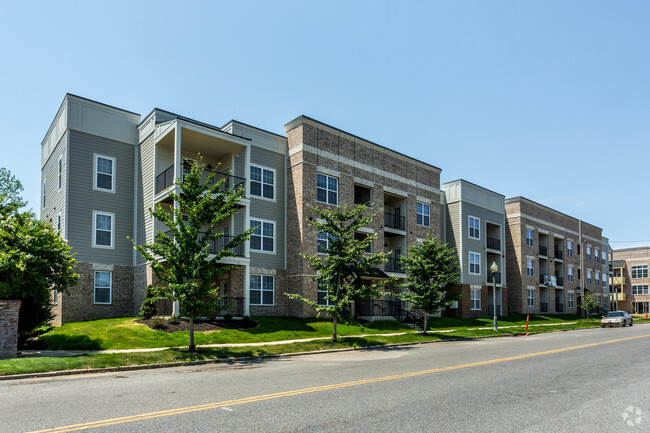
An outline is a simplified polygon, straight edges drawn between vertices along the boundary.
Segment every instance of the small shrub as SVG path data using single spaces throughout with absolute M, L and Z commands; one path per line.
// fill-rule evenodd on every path
M 243 322 L 249 323 L 253 321 L 250 316 L 243 316 Z
M 150 326 L 155 329 L 162 329 L 166 328 L 167 324 L 167 320 L 161 317 L 153 317 L 150 322 Z
M 224 319 L 225 321 L 229 321 L 232 320 L 232 314 L 227 313 L 227 314 L 224 315 Z
M 157 294 L 154 290 L 153 286 L 149 285 L 146 290 L 145 299 L 141 306 L 140 312 L 140 316 L 144 319 L 150 319 L 157 315 L 157 309 L 155 305 L 156 301 L 160 299 Z
M 172 325 L 176 325 L 179 324 L 179 316 L 177 315 L 171 315 L 167 322 Z

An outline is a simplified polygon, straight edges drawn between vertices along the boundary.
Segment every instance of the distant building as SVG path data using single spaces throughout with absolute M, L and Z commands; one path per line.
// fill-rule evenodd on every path
M 650 247 L 638 247 L 614 250 L 612 266 L 613 272 L 613 284 L 610 288 L 609 293 L 610 302 L 614 303 L 613 309 L 624 310 L 630 313 L 641 314 L 646 314 L 650 312 L 650 296 L 649 292 L 650 280 L 648 273 L 648 268 L 650 264 Z

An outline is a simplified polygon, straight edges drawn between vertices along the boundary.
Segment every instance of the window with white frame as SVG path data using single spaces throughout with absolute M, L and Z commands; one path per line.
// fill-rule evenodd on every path
M 333 306 L 334 302 L 329 298 L 329 285 L 321 280 L 317 280 L 317 304 L 321 306 Z
M 416 207 L 417 207 L 416 211 L 417 215 L 417 225 L 425 226 L 430 227 L 430 205 L 425 203 L 417 202 Z
M 470 309 L 473 310 L 481 310 L 481 290 L 479 289 L 471 289 L 470 292 Z
M 112 300 L 112 272 L 108 271 L 94 271 L 94 304 L 111 304 Z
M 318 238 L 317 253 L 322 254 L 328 254 L 328 252 L 327 252 L 331 245 L 331 241 L 335 238 L 330 234 L 322 231 L 318 233 Z
M 567 255 L 569 256 L 573 256 L 573 241 L 567 241 Z
M 57 289 L 53 289 L 52 293 L 53 297 L 53 303 L 54 305 L 58 305 L 58 291 Z
M 480 219 L 472 216 L 468 216 L 469 224 L 468 222 L 469 227 L 469 231 L 468 236 L 471 238 L 476 239 L 480 239 Z
M 606 255 L 607 254 L 603 253 L 602 262 L 603 266 L 607 265 L 607 260 Z
M 528 259 L 526 260 L 527 276 L 531 276 L 531 277 L 535 275 L 534 268 L 534 260 L 532 259 Z
M 602 286 L 605 288 L 607 288 L 607 276 L 604 272 L 602 280 Z
M 603 298 L 603 307 L 606 311 L 608 308 L 608 298 L 609 297 L 605 296 Z
M 317 176 L 317 201 L 333 205 L 338 205 L 338 178 L 330 176 L 324 174 L 318 173 Z
M 63 166 L 63 156 L 60 156 L 58 160 L 58 190 L 59 192 L 62 188 L 62 184 Z
M 635 295 L 648 295 L 649 293 L 648 285 L 633 285 L 632 288 L 632 294 Z
M 568 282 L 573 282 L 574 280 L 574 268 L 572 267 L 568 267 L 567 274 L 567 278 Z
M 113 213 L 98 211 L 93 211 L 93 237 L 92 246 L 99 248 L 114 248 L 114 233 L 115 217 Z
M 574 297 L 574 293 L 570 292 L 569 294 L 568 292 L 568 308 L 574 308 L 575 306 Z
M 640 265 L 638 266 L 632 266 L 631 269 L 631 278 L 635 279 L 642 278 L 648 278 L 648 266 L 646 265 Z
M 42 205 L 44 209 L 46 205 L 46 187 L 47 181 L 45 180 L 43 181 L 42 194 Z
M 530 307 L 534 307 L 535 305 L 535 290 L 533 289 L 528 289 L 527 292 L 527 306 Z
M 587 246 L 586 250 L 587 260 L 591 261 L 591 247 L 589 246 Z
M 250 194 L 251 196 L 273 200 L 275 199 L 275 170 L 255 165 L 250 165 Z
M 595 284 L 600 286 L 600 272 L 596 271 L 595 274 Z
M 115 170 L 115 158 L 107 156 L 99 155 L 95 154 L 94 163 L 94 189 L 103 191 L 114 192 Z
M 274 242 L 274 232 L 275 222 L 259 219 L 250 219 L 250 228 L 256 229 L 251 233 L 250 240 L 250 249 L 254 251 L 271 253 L 275 253 Z
M 600 261 L 600 253 L 598 249 L 595 249 L 594 254 L 594 256 L 595 262 L 599 263 Z
M 475 275 L 480 275 L 481 271 L 480 268 L 481 262 L 481 258 L 480 253 L 470 252 L 469 253 L 469 273 Z
M 589 270 L 587 272 L 587 282 L 588 284 L 592 284 L 592 272 L 593 271 Z
M 270 275 L 250 275 L 250 287 L 249 291 L 250 297 L 250 305 L 274 305 L 274 276 Z
M 533 231 L 532 229 L 526 229 L 526 245 L 529 246 L 534 246 Z

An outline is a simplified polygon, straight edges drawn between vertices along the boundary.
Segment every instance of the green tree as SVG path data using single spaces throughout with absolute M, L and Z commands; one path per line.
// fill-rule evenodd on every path
M 598 306 L 599 304 L 596 297 L 593 293 L 589 291 L 585 291 L 584 295 L 581 297 L 581 301 L 579 304 L 579 308 L 584 312 L 586 320 L 590 320 L 591 312 L 594 308 Z
M 307 223 L 316 229 L 318 233 L 327 233 L 327 242 L 319 242 L 319 254 L 302 256 L 309 261 L 311 268 L 318 274 L 311 279 L 327 289 L 327 305 L 321 305 L 300 295 L 286 293 L 291 299 L 299 299 L 315 308 L 318 314 L 325 313 L 333 320 L 333 342 L 337 342 L 337 322 L 352 320 L 351 305 L 355 300 L 381 295 L 380 287 L 386 282 L 378 281 L 373 282 L 362 280 L 361 276 L 371 274 L 377 266 L 384 262 L 386 254 L 382 253 L 368 254 L 366 251 L 376 236 L 370 235 L 357 239 L 354 235 L 359 229 L 368 225 L 373 219 L 375 215 L 366 215 L 369 206 L 359 205 L 348 210 L 347 206 L 338 207 L 334 210 L 311 208 L 310 212 L 317 217 Z
M 427 335 L 428 315 L 437 313 L 442 307 L 449 305 L 460 297 L 460 293 L 453 293 L 452 291 L 459 280 L 459 267 L 455 252 L 437 239 L 430 235 L 419 245 L 412 245 L 401 259 L 407 274 L 406 282 L 401 286 L 408 290 L 401 294 L 401 298 L 409 302 L 424 314 L 424 328 L 423 335 Z
M 236 256 L 231 249 L 245 242 L 249 237 L 252 229 L 242 233 L 225 242 L 223 231 L 216 231 L 217 226 L 238 210 L 238 203 L 243 194 L 243 188 L 232 190 L 226 187 L 226 177 L 217 178 L 214 173 L 203 179 L 203 165 L 200 161 L 192 165 L 189 173 L 177 180 L 181 193 L 170 192 L 170 197 L 177 206 L 168 211 L 159 204 L 156 208 L 150 211 L 155 218 L 169 228 L 169 233 L 158 232 L 154 244 L 135 245 L 135 247 L 150 264 L 157 278 L 166 285 L 153 288 L 154 294 L 162 298 L 180 302 L 181 314 L 189 318 L 190 328 L 189 352 L 195 351 L 194 338 L 194 321 L 196 317 L 216 313 L 219 300 L 219 288 L 216 283 L 216 277 L 235 269 L 234 265 L 223 266 L 218 262 L 226 257 Z M 210 246 L 222 245 L 222 249 L 210 250 Z
M 3 168 L 0 172 L 0 299 L 21 300 L 18 329 L 19 345 L 23 345 L 28 338 L 38 335 L 40 329 L 49 324 L 53 318 L 52 307 L 52 289 L 65 294 L 77 281 L 79 276 L 74 271 L 75 261 L 67 244 L 49 224 L 38 220 L 31 212 L 18 212 L 19 208 L 25 205 L 20 195 L 22 187 L 19 181 L 7 170 Z

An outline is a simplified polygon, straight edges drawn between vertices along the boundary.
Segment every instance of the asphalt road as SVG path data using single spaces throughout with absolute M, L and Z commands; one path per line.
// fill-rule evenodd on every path
M 149 432 L 166 431 L 200 432 L 353 431 L 408 432 L 418 431 L 493 432 L 650 432 L 650 325 L 637 325 L 632 328 L 597 329 L 528 336 L 430 344 L 391 349 L 333 353 L 238 363 L 0 382 L 0 432 L 45 431 Z

